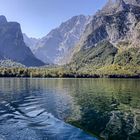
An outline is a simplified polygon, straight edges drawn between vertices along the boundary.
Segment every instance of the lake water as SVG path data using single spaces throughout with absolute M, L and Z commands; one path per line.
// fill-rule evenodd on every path
M 140 80 L 136 79 L 18 79 L 10 78 L 4 79 L 3 77 L 0 81 L 0 140 L 97 140 L 101 138 L 111 140 L 140 140 Z

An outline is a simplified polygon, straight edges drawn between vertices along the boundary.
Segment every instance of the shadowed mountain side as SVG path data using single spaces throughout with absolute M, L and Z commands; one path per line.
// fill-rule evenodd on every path
M 6 18 L 4 16 L 0 16 L 0 58 L 3 59 L 10 59 L 17 62 L 21 63 L 27 66 L 41 66 L 45 64 L 40 60 L 35 57 L 31 51 L 25 44 L 23 40 L 23 36 L 21 31 L 20 24 L 16 22 L 7 22 Z M 29 63 L 30 62 L 32 63 Z

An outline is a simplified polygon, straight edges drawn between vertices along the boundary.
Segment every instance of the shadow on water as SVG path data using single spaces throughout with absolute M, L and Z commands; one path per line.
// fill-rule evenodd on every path
M 105 139 L 114 140 L 124 140 L 126 139 L 139 140 L 140 136 L 140 85 L 140 80 L 136 79 L 0 79 L 0 134 L 9 140 L 14 140 L 18 139 L 22 140 L 27 139 L 43 140 L 47 139 L 56 140 L 66 140 L 70 139 L 77 140 L 93 140 L 97 138 L 89 136 L 81 130 L 72 126 L 67 124 L 68 123 L 83 129 L 89 133 L 97 135 Z

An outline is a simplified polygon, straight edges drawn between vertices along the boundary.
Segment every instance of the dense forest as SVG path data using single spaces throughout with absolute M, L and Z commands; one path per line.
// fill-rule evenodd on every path
M 103 66 L 105 67 L 93 66 L 89 66 L 82 68 L 66 66 L 53 67 L 41 68 L 7 68 L 1 67 L 0 70 L 0 77 L 29 77 L 48 78 L 104 78 L 102 77 L 111 78 L 140 78 L 140 66 L 133 66 L 129 65 L 123 66 L 112 64 L 114 65 Z

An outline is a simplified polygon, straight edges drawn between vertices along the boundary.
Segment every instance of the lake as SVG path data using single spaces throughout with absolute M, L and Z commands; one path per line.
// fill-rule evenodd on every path
M 1 78 L 0 81 L 0 140 L 96 140 L 100 139 L 115 140 L 140 140 L 140 79 L 32 79 Z

